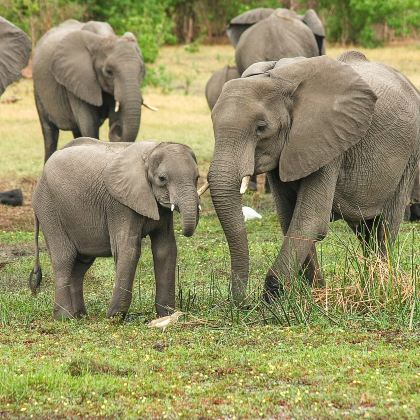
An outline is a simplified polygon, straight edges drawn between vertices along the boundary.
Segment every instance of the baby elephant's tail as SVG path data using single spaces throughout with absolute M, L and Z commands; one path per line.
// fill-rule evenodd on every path
M 29 279 L 29 286 L 31 290 L 33 295 L 36 295 L 41 283 L 42 277 L 42 271 L 40 266 L 39 255 L 39 243 L 38 239 L 39 235 L 39 223 L 38 218 L 34 214 L 34 219 L 35 233 L 34 237 L 35 243 L 35 264 L 33 269 L 30 274 Z

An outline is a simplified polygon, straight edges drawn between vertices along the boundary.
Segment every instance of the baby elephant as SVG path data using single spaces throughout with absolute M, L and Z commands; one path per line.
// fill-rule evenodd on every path
M 39 261 L 38 236 L 40 226 L 44 234 L 51 259 L 55 278 L 55 297 L 54 318 L 59 319 L 80 317 L 86 313 L 83 295 L 83 277 L 96 258 L 113 256 L 116 266 L 116 280 L 107 317 L 118 315 L 125 316 L 131 303 L 133 281 L 141 250 L 141 239 L 149 234 L 153 254 L 156 285 L 156 311 L 160 317 L 172 313 L 175 306 L 175 274 L 177 250 L 173 226 L 173 209 L 178 210 L 182 217 L 182 231 L 184 236 L 192 236 L 199 219 L 199 197 L 196 190 L 198 173 L 195 155 L 189 147 L 174 143 L 141 142 L 135 143 L 109 143 L 87 138 L 78 138 L 52 156 L 46 164 L 33 196 L 33 206 L 35 214 L 35 236 L 36 262 L 29 281 L 32 292 L 36 293 L 42 277 Z

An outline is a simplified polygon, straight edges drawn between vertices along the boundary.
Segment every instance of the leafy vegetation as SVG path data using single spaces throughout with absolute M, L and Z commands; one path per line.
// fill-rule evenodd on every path
M 113 287 L 114 267 L 112 259 L 98 259 L 88 273 L 85 282 L 85 296 L 89 316 L 81 321 L 60 322 L 52 321 L 53 279 L 50 262 L 43 242 L 41 260 L 45 277 L 41 292 L 37 297 L 31 296 L 26 282 L 33 263 L 33 232 L 30 196 L 43 162 L 42 135 L 35 109 L 31 81 L 23 80 L 8 88 L 3 98 L 14 97 L 21 99 L 13 103 L 0 103 L 0 190 L 20 186 L 24 191 L 25 205 L 20 208 L 0 207 L 0 416 L 27 417 L 115 416 L 134 417 L 232 417 L 355 418 L 365 417 L 399 419 L 416 417 L 420 409 L 418 386 L 420 366 L 418 357 L 420 317 L 419 294 L 420 262 L 420 224 L 403 223 L 397 244 L 386 262 L 364 257 L 354 236 L 342 221 L 333 223 L 326 239 L 317 246 L 326 282 L 326 289 L 310 289 L 300 278 L 277 304 L 268 307 L 260 301 L 262 280 L 280 245 L 279 229 L 270 195 L 247 194 L 243 201 L 263 214 L 263 219 L 247 223 L 251 251 L 250 308 L 238 311 L 228 299 L 229 260 L 226 242 L 207 193 L 203 198 L 203 210 L 196 234 L 191 238 L 182 238 L 177 218 L 176 233 L 179 251 L 177 281 L 177 307 L 187 314 L 164 332 L 146 328 L 146 323 L 154 318 L 154 282 L 150 244 L 145 240 L 135 283 L 133 301 L 128 318 L 122 324 L 105 318 Z M 210 114 L 204 96 L 204 86 L 213 71 L 234 60 L 233 48 L 227 45 L 214 47 L 202 45 L 194 54 L 177 45 L 163 48 L 149 75 L 157 80 L 143 90 L 146 102 L 159 108 L 159 112 L 143 111 L 140 139 L 174 140 L 190 145 L 197 155 L 202 182 L 207 172 L 213 149 L 213 137 Z M 414 45 L 362 50 L 370 59 L 387 63 L 407 74 L 416 86 L 420 86 L 419 51 Z M 335 58 L 344 49 L 329 47 L 328 53 Z M 72 138 L 69 132 L 60 136 L 60 147 Z M 105 123 L 99 136 L 106 139 L 108 127 Z
M 34 43 L 51 27 L 68 18 L 106 20 L 113 26 L 119 35 L 127 31 L 133 32 L 137 36 L 146 61 L 151 63 L 156 60 L 160 46 L 180 42 L 189 42 L 206 40 L 212 42 L 225 36 L 226 24 L 235 16 L 254 7 L 289 7 L 301 12 L 311 7 L 317 10 L 326 27 L 328 41 L 346 44 L 361 44 L 365 46 L 372 47 L 399 37 L 416 36 L 420 26 L 420 0 L 254 0 L 87 0 L 3 0 L 0 5 L 0 14 L 18 25 L 30 34 Z

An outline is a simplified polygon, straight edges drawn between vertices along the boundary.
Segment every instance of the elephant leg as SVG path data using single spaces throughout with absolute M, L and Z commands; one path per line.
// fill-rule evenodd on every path
M 339 161 L 337 160 L 300 181 L 297 191 L 297 195 L 292 217 L 289 221 L 289 226 L 279 253 L 266 277 L 265 288 L 265 299 L 269 301 L 274 297 L 278 296 L 282 286 L 279 279 L 289 284 L 298 274 L 305 262 L 313 264 L 313 268 L 307 272 L 313 276 L 319 272 L 317 260 L 312 257 L 312 253 L 315 254 L 315 242 L 324 238 L 328 232 L 328 227 L 339 169 Z M 289 202 L 281 200 L 280 205 L 284 208 L 291 208 L 293 196 L 289 190 Z M 273 191 L 277 184 L 277 189 L 282 186 L 280 180 L 274 183 L 270 174 L 270 185 Z M 283 230 L 287 223 L 288 219 L 284 218 L 281 222 Z M 317 279 L 312 277 L 311 284 Z M 275 199 L 277 207 L 277 199 Z
M 324 287 L 325 283 L 322 274 L 318 261 L 315 243 L 311 246 L 308 256 L 303 264 L 302 273 L 306 278 L 309 284 L 314 287 Z
M 113 251 L 113 255 L 116 263 L 116 278 L 111 301 L 107 314 L 108 317 L 113 317 L 120 314 L 123 318 L 126 316 L 132 300 L 132 291 L 135 274 L 141 251 L 140 238 L 136 236 L 119 240 L 116 247 Z
M 164 316 L 172 313 L 175 308 L 175 276 L 177 252 L 176 242 L 173 231 L 172 220 L 172 216 L 169 225 L 163 229 L 156 230 L 150 234 L 152 251 L 153 255 L 156 286 L 156 292 L 155 303 L 156 311 L 159 316 Z
M 59 130 L 53 123 L 49 121 L 36 94 L 35 96 L 35 100 L 40 122 L 44 140 L 44 164 L 48 159 L 57 149 L 59 134 Z
M 79 128 L 74 129 L 72 130 L 73 138 L 75 139 L 81 137 L 82 137 L 81 130 L 80 132 Z
M 372 251 L 377 252 L 379 242 L 382 235 L 383 235 L 381 218 L 379 216 L 372 219 L 367 220 L 363 220 L 358 223 L 348 223 L 348 224 L 355 234 L 359 240 L 362 246 L 363 254 L 366 258 Z
M 387 255 L 388 247 L 393 245 L 397 237 L 401 223 L 403 219 L 406 205 L 410 198 L 415 180 L 418 166 L 418 159 L 413 155 L 409 160 L 408 164 L 403 174 L 396 190 L 390 200 L 387 201 L 382 213 L 382 233 L 378 240 L 379 254 L 385 259 Z
M 87 313 L 84 301 L 83 290 L 83 284 L 84 276 L 94 262 L 95 258 L 91 257 L 84 257 L 79 255 L 76 259 L 76 261 L 73 267 L 72 276 L 72 280 L 70 286 L 70 290 L 74 315 L 75 317 L 79 317 L 87 314 Z

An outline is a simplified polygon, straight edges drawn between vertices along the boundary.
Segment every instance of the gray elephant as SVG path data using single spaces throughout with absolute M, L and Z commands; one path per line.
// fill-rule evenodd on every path
M 21 77 L 21 70 L 27 65 L 31 51 L 31 42 L 28 36 L 20 29 L 2 17 L 0 17 L 0 96 L 3 94 L 7 86 Z M 23 201 L 22 191 L 18 189 L 8 191 L 0 192 L 0 203 L 14 206 L 18 205 L 22 205 Z
M 325 54 L 325 33 L 322 23 L 314 10 L 310 9 L 302 16 L 289 9 L 278 9 L 260 8 L 248 11 L 238 16 L 231 21 L 227 29 L 227 34 L 235 48 L 235 57 L 238 70 L 241 75 L 250 65 L 259 62 L 277 60 L 282 58 L 303 57 L 312 57 Z
M 39 262 L 38 235 L 40 226 L 43 231 L 52 262 L 55 279 L 55 300 L 54 317 L 58 319 L 78 317 L 86 313 L 83 295 L 83 277 L 96 258 L 113 256 L 116 264 L 116 280 L 111 303 L 108 312 L 109 317 L 127 313 L 131 302 L 133 281 L 141 250 L 141 239 L 148 235 L 151 240 L 156 283 L 156 312 L 162 316 L 171 312 L 175 305 L 175 274 L 177 250 L 173 227 L 173 209 L 179 211 L 182 217 L 182 232 L 186 237 L 193 234 L 199 219 L 199 198 L 196 190 L 198 171 L 195 155 L 189 147 L 174 143 L 136 142 L 132 144 L 117 142 L 113 143 L 103 142 L 89 138 L 81 138 L 72 141 L 63 149 L 55 153 L 47 162 L 33 195 L 33 206 L 35 214 L 35 233 L 36 262 L 29 281 L 32 290 L 35 294 L 43 276 Z
M 2 95 L 8 85 L 17 80 L 21 77 L 21 70 L 27 65 L 31 52 L 31 42 L 28 36 L 23 31 L 2 17 L 0 17 L 0 96 Z
M 279 254 L 267 274 L 265 284 L 265 295 L 267 299 L 280 293 L 283 282 L 290 283 L 302 269 L 311 283 L 322 282 L 316 256 L 315 242 L 326 237 L 331 211 L 346 221 L 365 245 L 372 241 L 383 255 L 386 249 L 386 240 L 393 242 L 398 232 L 413 184 L 420 153 L 420 94 L 412 84 L 399 72 L 387 66 L 371 62 L 361 53 L 353 51 L 342 54 L 337 60 L 326 57 L 283 59 L 276 62 L 257 63 L 246 70 L 241 79 L 235 79 L 227 83 L 212 112 L 216 145 L 208 176 L 213 203 L 228 242 L 231 258 L 232 280 L 231 290 L 235 301 L 239 303 L 245 298 L 249 268 L 248 240 L 241 210 L 241 196 L 251 175 L 267 172 L 284 238 Z
M 226 66 L 221 69 L 217 70 L 210 78 L 207 83 L 205 89 L 205 93 L 208 105 L 211 111 L 212 110 L 218 99 L 222 90 L 223 86 L 226 82 L 235 78 L 239 78 L 240 74 L 235 66 Z
M 122 141 L 133 142 L 136 138 L 140 126 L 142 98 L 140 86 L 145 74 L 145 67 L 141 52 L 133 34 L 127 33 L 118 38 L 108 23 L 98 22 L 81 23 L 74 20 L 69 20 L 47 32 L 37 44 L 34 52 L 33 71 L 35 99 L 44 137 L 46 161 L 57 148 L 59 130 L 71 130 L 75 138 L 82 136 L 99 138 L 99 128 L 107 117 L 109 120 L 110 130 L 109 137 L 111 141 Z

